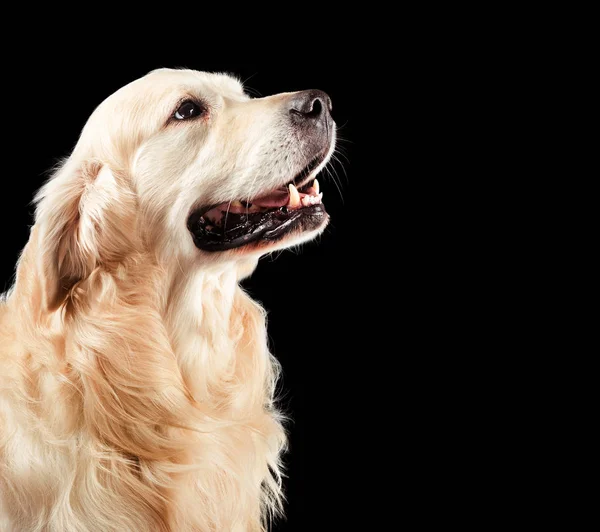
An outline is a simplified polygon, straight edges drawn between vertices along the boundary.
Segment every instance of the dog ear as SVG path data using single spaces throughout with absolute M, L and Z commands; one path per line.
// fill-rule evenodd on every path
M 133 197 L 108 167 L 95 160 L 79 163 L 68 160 L 37 194 L 36 225 L 38 229 L 38 247 L 37 256 L 39 277 L 42 285 L 43 304 L 49 312 L 60 306 L 75 283 L 85 279 L 97 268 L 116 262 L 131 249 L 131 242 L 134 229 L 131 218 L 135 211 L 131 207 Z

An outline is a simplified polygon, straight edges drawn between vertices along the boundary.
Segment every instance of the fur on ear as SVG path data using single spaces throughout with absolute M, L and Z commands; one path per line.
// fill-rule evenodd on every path
M 69 159 L 41 189 L 34 200 L 37 204 L 35 224 L 38 229 L 38 271 L 42 285 L 43 301 L 46 310 L 52 311 L 60 306 L 75 283 L 85 279 L 97 268 L 114 266 L 133 250 L 135 230 L 135 198 L 123 179 L 111 171 L 109 167 L 96 160 L 80 162 Z

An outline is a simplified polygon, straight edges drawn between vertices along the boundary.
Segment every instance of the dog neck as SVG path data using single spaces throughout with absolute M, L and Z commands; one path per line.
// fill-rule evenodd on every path
M 217 270 L 198 270 L 186 275 L 179 272 L 173 276 L 167 296 L 164 311 L 165 323 L 185 382 L 195 401 L 219 404 L 241 414 L 270 404 L 277 371 L 277 364 L 270 354 L 267 345 L 265 311 L 242 290 L 238 281 L 250 273 L 256 265 L 255 261 L 251 263 L 236 264 Z
M 250 298 L 239 285 L 240 280 L 251 274 L 257 263 L 256 259 L 229 263 L 220 267 L 182 264 L 172 271 L 165 270 L 150 256 L 132 257 L 128 265 L 111 272 L 99 268 L 88 278 L 74 287 L 63 307 L 49 314 L 40 311 L 42 305 L 41 288 L 33 263 L 36 240 L 32 239 L 24 251 L 18 271 L 14 302 L 22 324 L 27 323 L 38 332 L 44 329 L 54 336 L 63 336 L 66 332 L 70 313 L 74 306 L 78 307 L 76 314 L 99 316 L 109 302 L 110 314 L 118 315 L 122 304 L 142 304 L 138 313 L 140 320 L 150 310 L 161 321 L 153 326 L 145 323 L 139 323 L 140 330 L 153 327 L 157 336 L 164 336 L 176 360 L 187 390 L 197 402 L 227 410 L 229 415 L 244 416 L 271 406 L 279 365 L 268 351 L 265 313 L 261 306 Z M 38 316 L 32 322 L 31 316 Z

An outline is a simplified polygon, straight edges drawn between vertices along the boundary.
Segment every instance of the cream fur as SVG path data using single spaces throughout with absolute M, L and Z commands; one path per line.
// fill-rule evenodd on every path
M 287 94 L 252 100 L 245 96 L 239 83 L 229 76 L 161 69 L 121 89 L 94 111 L 73 153 L 38 194 L 35 224 L 18 265 L 15 285 L 0 304 L 0 530 L 52 532 L 145 531 L 257 531 L 266 529 L 269 515 L 280 512 L 282 499 L 280 455 L 287 441 L 273 397 L 279 366 L 268 350 L 264 311 L 237 284 L 254 270 L 260 254 L 271 250 L 209 254 L 197 251 L 186 227 L 187 215 L 198 201 L 210 204 L 256 194 L 284 183 L 305 163 L 301 142 L 281 119 L 280 108 Z M 198 95 L 209 105 L 209 116 L 191 123 L 164 124 L 175 105 L 187 95 Z M 306 233 L 278 245 L 281 249 L 316 236 Z

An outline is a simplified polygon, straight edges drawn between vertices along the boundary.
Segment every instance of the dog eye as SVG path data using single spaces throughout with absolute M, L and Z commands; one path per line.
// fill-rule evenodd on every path
M 201 115 L 203 111 L 199 105 L 192 101 L 186 101 L 178 108 L 174 115 L 175 119 L 180 120 L 186 120 L 194 118 Z

